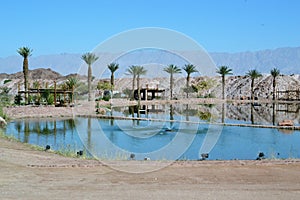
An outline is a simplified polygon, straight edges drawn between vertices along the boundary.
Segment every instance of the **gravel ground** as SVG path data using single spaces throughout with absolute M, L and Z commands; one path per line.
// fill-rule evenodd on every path
M 76 158 L 66 158 L 50 152 L 37 151 L 21 143 L 0 138 L 0 189 L 1 199 L 124 199 L 245 199 L 300 199 L 300 160 L 275 160 L 253 161 L 183 161 L 166 163 L 162 161 L 114 161 L 109 164 L 94 160 L 87 160 Z M 158 170 L 148 173 L 126 173 L 113 169 L 117 166 L 123 166 L 130 170 L 142 171 L 147 169 L 151 166 L 162 166 Z

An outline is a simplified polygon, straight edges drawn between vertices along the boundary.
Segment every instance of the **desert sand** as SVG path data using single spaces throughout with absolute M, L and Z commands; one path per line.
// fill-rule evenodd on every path
M 145 169 L 150 165 L 164 165 L 164 161 L 111 161 L 111 166 L 96 160 L 88 160 L 77 158 L 68 158 L 49 152 L 37 151 L 22 143 L 0 138 L 0 191 L 1 199 L 116 199 L 274 199 L 300 199 L 300 160 L 273 160 L 251 161 L 180 161 L 171 163 L 167 166 L 155 171 L 147 173 L 129 173 L 113 170 L 113 166 L 122 165 L 130 169 Z
M 245 161 L 241 160 L 223 161 L 178 161 L 174 162 L 168 161 L 113 161 L 107 162 L 77 158 L 67 158 L 48 151 L 38 151 L 28 145 L 5 138 L 0 138 L 0 199 L 7 199 L 123 199 L 227 199 L 300 199 L 300 160 L 296 159 L 286 160 L 277 160 Z M 44 108 L 38 108 L 22 111 L 12 108 L 5 111 L 14 118 L 23 118 L 26 114 L 41 118 L 42 114 L 38 111 L 45 112 Z M 57 109 L 49 114 L 53 117 L 60 117 L 63 112 L 65 116 L 73 114 L 68 107 Z M 126 173 L 130 171 L 142 172 L 154 166 L 158 169 L 150 172 L 138 173 Z M 121 167 L 126 170 L 120 171 L 115 168 Z

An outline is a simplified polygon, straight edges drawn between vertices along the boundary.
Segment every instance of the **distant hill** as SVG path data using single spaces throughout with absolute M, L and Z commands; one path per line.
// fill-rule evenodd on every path
M 66 75 L 72 73 L 77 73 L 79 68 L 82 63 L 81 56 L 80 54 L 71 54 L 63 53 L 61 54 L 47 55 L 37 56 L 35 57 L 33 56 L 29 58 L 29 67 L 31 70 L 41 68 L 49 68 L 63 75 Z M 22 64 L 23 60 L 21 56 L 17 55 L 13 55 L 15 56 L 11 56 L 4 58 L 0 58 L 0 73 L 6 73 L 10 74 L 22 71 Z
M 243 75 L 250 69 L 257 69 L 263 73 L 269 73 L 272 68 L 276 67 L 280 69 L 281 73 L 286 74 L 300 74 L 300 47 L 293 48 L 280 48 L 273 50 L 266 50 L 254 52 L 229 53 L 212 53 L 210 54 L 217 66 L 224 65 L 230 66 L 233 70 L 234 74 L 239 75 Z
M 277 67 L 284 74 L 300 74 L 300 47 L 288 47 L 286 48 L 280 48 L 272 50 L 265 50 L 253 52 L 227 53 L 210 53 L 211 57 L 216 64 L 216 66 L 226 65 L 233 69 L 234 75 L 243 75 L 250 69 L 254 68 L 263 73 L 269 73 L 270 69 Z M 32 57 L 29 58 L 30 69 L 45 68 L 49 68 L 63 75 L 66 75 L 72 73 L 78 73 L 80 68 L 84 62 L 82 60 L 80 54 L 74 54 L 62 53 L 64 54 L 47 55 Z M 22 70 L 22 57 L 18 55 L 15 55 L 4 58 L 0 58 L 0 73 L 7 73 L 9 74 L 18 72 Z M 171 64 L 174 58 L 162 56 L 158 53 L 152 53 L 151 55 L 155 59 L 148 59 L 149 55 L 137 54 L 134 56 L 128 56 L 128 58 L 124 59 L 122 64 L 125 66 L 139 62 L 143 60 L 150 61 L 153 63 L 169 63 Z M 192 52 L 185 52 L 185 54 L 196 56 L 196 54 Z M 121 70 L 117 73 L 124 73 Z M 101 60 L 102 56 L 99 56 Z
M 63 83 L 70 77 L 76 77 L 83 85 L 87 85 L 87 78 L 88 77 L 76 74 L 71 74 L 64 76 L 50 69 L 43 69 L 41 68 L 29 71 L 29 81 L 31 85 L 35 81 L 39 81 L 43 87 L 54 85 L 54 79 L 58 85 Z M 233 76 L 226 76 L 226 93 L 228 98 L 235 99 L 239 99 L 242 97 L 250 97 L 250 78 L 246 76 Z M 201 76 L 197 77 L 192 77 L 190 81 L 192 85 L 196 85 L 202 81 L 209 81 L 213 84 L 206 90 L 198 94 L 204 96 L 211 94 L 216 97 L 221 97 L 222 85 L 220 76 L 209 77 L 205 76 Z M 272 99 L 272 79 L 271 75 L 263 75 L 263 76 L 255 80 L 254 89 L 255 87 L 255 96 L 265 99 Z M 18 84 L 21 83 L 21 91 L 23 88 L 23 72 L 18 72 L 13 74 L 0 73 L 0 87 L 6 87 L 11 88 L 10 94 L 16 94 L 18 90 Z M 300 74 L 295 75 L 281 75 L 276 79 L 277 85 L 277 89 L 281 91 L 288 90 L 299 90 L 300 86 Z M 140 82 L 142 88 L 149 87 L 164 89 L 166 90 L 166 96 L 170 95 L 169 94 L 170 83 L 168 78 L 160 77 L 153 78 L 143 77 Z M 184 98 L 186 94 L 182 91 L 184 86 L 185 88 L 186 80 L 185 76 L 176 76 L 174 79 L 174 84 L 173 93 L 175 97 Z M 115 90 L 122 92 L 126 89 L 132 87 L 132 77 L 115 78 Z M 92 84 L 95 86 L 100 79 L 94 78 Z M 189 95 L 192 97 L 196 97 L 196 93 Z M 8 80 L 12 80 L 6 83 L 4 83 Z

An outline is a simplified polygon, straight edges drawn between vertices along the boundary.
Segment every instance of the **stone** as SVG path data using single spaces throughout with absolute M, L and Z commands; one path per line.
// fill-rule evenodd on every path
M 8 124 L 7 123 L 1 116 L 0 118 L 0 126 L 4 126 Z

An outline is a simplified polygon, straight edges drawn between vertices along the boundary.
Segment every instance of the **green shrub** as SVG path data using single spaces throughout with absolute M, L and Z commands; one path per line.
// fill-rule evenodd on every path
M 23 98 L 21 98 L 23 97 L 19 94 L 15 96 L 14 99 L 14 103 L 17 105 L 21 105 L 21 102 Z
M 105 101 L 109 101 L 110 99 L 110 95 L 106 95 L 105 97 L 104 95 L 102 99 Z

